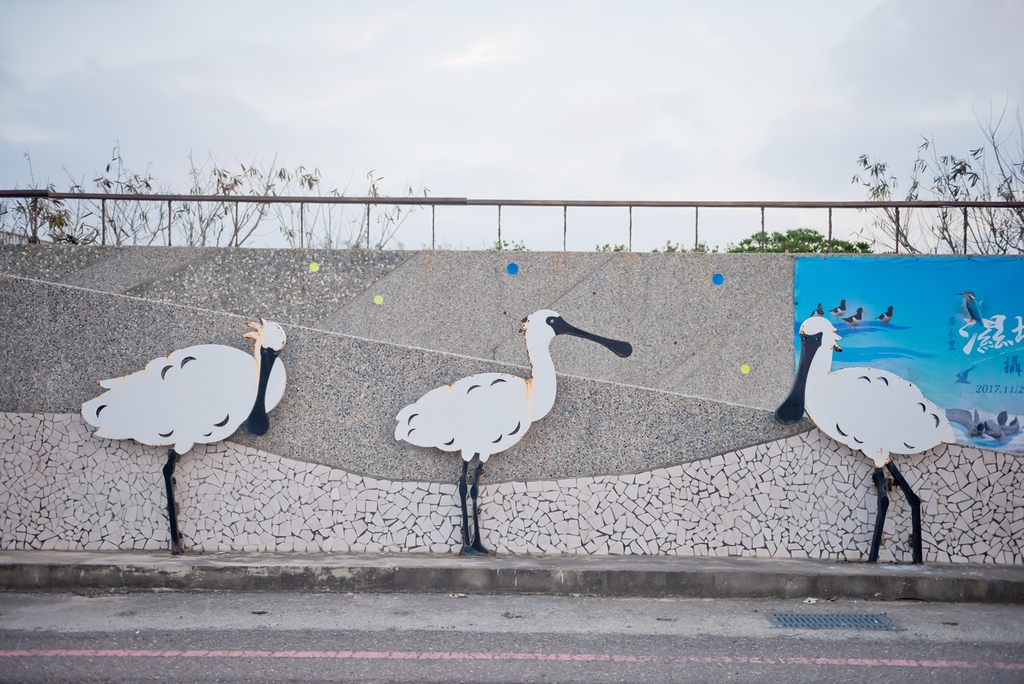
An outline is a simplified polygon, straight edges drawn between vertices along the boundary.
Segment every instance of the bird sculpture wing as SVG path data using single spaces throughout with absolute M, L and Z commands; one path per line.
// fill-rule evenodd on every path
M 421 397 L 417 402 L 402 409 L 397 416 L 395 438 L 418 446 L 439 448 L 445 451 L 461 451 L 467 460 L 478 453 L 483 461 L 490 455 L 505 450 L 520 440 L 530 425 L 530 414 L 528 382 L 516 376 L 494 373 L 484 373 L 461 379 L 455 383 L 434 389 Z
M 955 437 L 945 413 L 925 397 L 915 385 L 897 375 L 883 370 L 862 367 L 844 369 L 829 373 L 828 390 L 831 396 L 824 410 L 807 404 L 808 414 L 820 429 L 835 440 L 863 452 L 880 467 L 889 461 L 889 453 L 908 454 L 923 452 L 941 443 L 954 443 Z
M 246 418 L 251 410 L 258 382 L 253 355 L 234 348 L 222 345 L 199 345 L 178 350 L 167 356 L 151 360 L 143 370 L 118 378 L 103 380 L 99 384 L 108 391 L 82 405 L 82 415 L 86 421 L 97 428 L 96 436 L 114 439 L 132 439 L 151 446 L 173 446 L 176 452 L 183 455 L 196 443 L 211 443 L 228 438 Z

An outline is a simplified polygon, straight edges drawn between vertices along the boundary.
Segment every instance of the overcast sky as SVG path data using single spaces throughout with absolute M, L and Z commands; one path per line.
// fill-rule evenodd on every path
M 67 188 L 67 173 L 90 182 L 117 144 L 130 167 L 149 171 L 173 190 L 186 191 L 189 151 L 200 161 L 279 163 L 320 167 L 327 182 L 361 195 L 369 169 L 383 176 L 384 191 L 423 186 L 433 195 L 479 198 L 742 200 L 844 200 L 865 198 L 850 181 L 863 152 L 887 161 L 905 178 L 923 135 L 934 137 L 940 148 L 962 155 L 984 142 L 977 120 L 1024 103 L 1024 0 L 864 0 L 857 2 L 528 2 L 506 3 L 15 2 L 0 3 L 0 188 L 30 183 L 27 151 L 37 181 Z M 504 210 L 503 235 L 535 249 L 561 248 L 562 210 Z M 451 246 L 476 247 L 494 239 L 494 209 L 438 209 L 438 238 Z M 693 210 L 634 212 L 634 249 L 650 249 L 670 239 L 692 242 Z M 626 213 L 569 210 L 569 249 L 593 249 L 596 243 L 626 241 Z M 702 238 L 723 246 L 759 229 L 757 212 L 706 211 L 701 214 Z M 768 230 L 825 225 L 823 212 L 768 213 Z M 400 239 L 410 249 L 429 241 L 429 210 Z M 864 224 L 865 216 L 852 213 L 837 223 Z

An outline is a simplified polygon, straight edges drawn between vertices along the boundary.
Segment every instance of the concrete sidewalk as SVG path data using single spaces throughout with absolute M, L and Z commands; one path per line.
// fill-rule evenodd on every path
M 188 554 L 175 557 L 166 552 L 0 551 L 0 591 L 142 591 L 155 589 L 332 592 L 421 592 L 428 593 L 581 595 L 627 597 L 768 598 L 837 598 L 876 600 L 906 599 L 942 602 L 1024 603 L 1024 567 L 985 565 L 908 565 L 853 563 L 831 561 L 733 558 L 526 556 L 463 558 L 454 555 L 386 554 Z

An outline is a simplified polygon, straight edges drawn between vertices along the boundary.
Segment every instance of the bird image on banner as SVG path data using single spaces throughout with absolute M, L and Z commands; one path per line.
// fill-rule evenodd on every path
M 864 309 L 859 307 L 858 308 L 855 314 L 851 316 L 843 318 L 844 322 L 846 322 L 851 328 L 855 328 L 862 322 L 864 314 Z
M 969 291 L 957 293 L 965 298 L 964 305 L 967 315 L 965 319 L 965 328 L 973 325 L 982 322 L 982 316 L 980 310 L 979 303 L 974 293 Z

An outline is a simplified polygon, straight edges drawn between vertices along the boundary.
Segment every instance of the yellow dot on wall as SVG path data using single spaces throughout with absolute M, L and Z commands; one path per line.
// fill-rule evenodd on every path
M 378 305 L 382 304 L 384 300 L 383 296 L 378 294 L 374 296 L 373 300 L 374 304 Z
M 741 373 L 745 375 L 750 373 L 751 369 L 751 367 L 747 364 L 742 364 L 740 368 L 741 372 Z
M 315 273 L 319 271 L 320 267 L 319 263 L 314 261 L 309 264 L 309 271 Z

